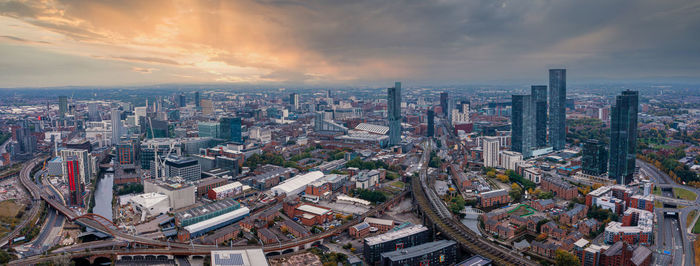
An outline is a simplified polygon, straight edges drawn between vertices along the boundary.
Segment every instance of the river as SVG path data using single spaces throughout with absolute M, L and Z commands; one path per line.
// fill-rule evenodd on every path
M 100 215 L 112 221 L 113 217 L 112 216 L 113 181 L 113 173 L 105 173 L 103 178 L 99 182 L 97 188 L 95 192 L 95 205 L 93 209 L 93 213 Z

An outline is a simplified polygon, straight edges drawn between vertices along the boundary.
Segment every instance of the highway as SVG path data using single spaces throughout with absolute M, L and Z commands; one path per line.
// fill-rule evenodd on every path
M 30 194 L 32 198 L 32 205 L 29 211 L 26 216 L 27 218 L 22 220 L 15 228 L 14 230 L 2 238 L 0 238 L 0 246 L 6 245 L 12 238 L 17 237 L 20 231 L 24 228 L 29 225 L 30 222 L 35 220 L 39 214 L 41 207 L 42 203 L 40 199 L 41 194 L 39 189 L 37 185 L 33 183 L 30 179 L 31 172 L 38 163 L 43 161 L 44 158 L 36 158 L 26 163 L 21 170 L 19 178 L 21 183 Z
M 56 245 L 64 225 L 65 219 L 63 215 L 53 208 L 49 208 L 46 221 L 39 235 L 32 245 L 32 250 L 36 255 L 44 252 Z M 35 181 L 39 181 L 38 175 L 44 176 L 41 181 L 45 190 L 47 190 L 47 193 L 53 194 L 55 198 L 60 199 L 64 203 L 63 197 L 53 185 L 51 185 L 45 175 L 47 171 L 42 170 L 35 173 Z
M 672 252 L 672 265 L 681 265 L 692 264 L 694 261 L 693 239 L 694 235 L 689 232 L 690 228 L 686 228 L 686 221 L 691 211 L 696 210 L 700 213 L 700 197 L 697 197 L 695 202 L 685 202 L 685 208 L 661 209 L 656 208 L 655 213 L 659 226 L 657 226 L 656 247 L 660 250 L 667 250 Z M 649 177 L 656 186 L 662 188 L 682 188 L 693 192 L 699 195 L 700 191 L 693 187 L 676 184 L 669 176 L 650 164 L 641 160 L 636 160 L 637 164 L 640 168 L 640 172 L 644 175 Z M 673 211 L 678 213 L 678 218 L 668 218 L 663 216 L 665 211 Z M 674 198 L 674 195 L 669 191 L 662 192 L 664 198 Z M 662 258 L 661 260 L 667 260 Z

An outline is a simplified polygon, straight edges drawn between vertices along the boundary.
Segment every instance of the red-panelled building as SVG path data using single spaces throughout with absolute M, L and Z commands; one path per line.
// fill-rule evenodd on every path
M 83 206 L 82 195 L 82 186 L 80 176 L 80 172 L 79 161 L 75 158 L 71 158 L 66 161 L 66 173 L 68 181 L 70 194 L 70 204 L 73 206 Z

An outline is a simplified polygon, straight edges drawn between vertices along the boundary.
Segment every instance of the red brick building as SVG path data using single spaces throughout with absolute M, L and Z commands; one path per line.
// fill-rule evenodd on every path
M 541 186 L 544 191 L 552 192 L 556 196 L 563 199 L 570 200 L 577 197 L 578 191 L 575 186 L 563 180 L 558 178 L 547 177 L 542 180 Z
M 319 225 L 329 221 L 333 220 L 333 214 L 332 210 L 318 205 L 307 203 L 301 203 L 297 200 L 293 200 L 291 201 L 286 201 L 283 206 L 286 215 L 291 218 L 298 217 L 301 223 L 307 226 Z
M 364 222 L 362 222 L 352 226 L 348 229 L 349 233 L 349 235 L 355 238 L 363 238 L 369 234 L 370 232 L 370 227 L 371 227 L 368 223 Z
M 506 190 L 502 189 L 497 189 L 499 190 L 495 190 L 481 193 L 480 196 L 480 207 L 486 208 L 499 205 L 503 205 L 509 203 L 511 199 Z

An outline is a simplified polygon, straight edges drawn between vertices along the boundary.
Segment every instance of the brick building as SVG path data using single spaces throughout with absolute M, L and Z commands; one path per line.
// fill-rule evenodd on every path
M 552 192 L 556 196 L 563 199 L 570 200 L 578 196 L 578 191 L 575 186 L 561 179 L 551 177 L 547 177 L 542 180 L 541 186 L 544 191 Z

